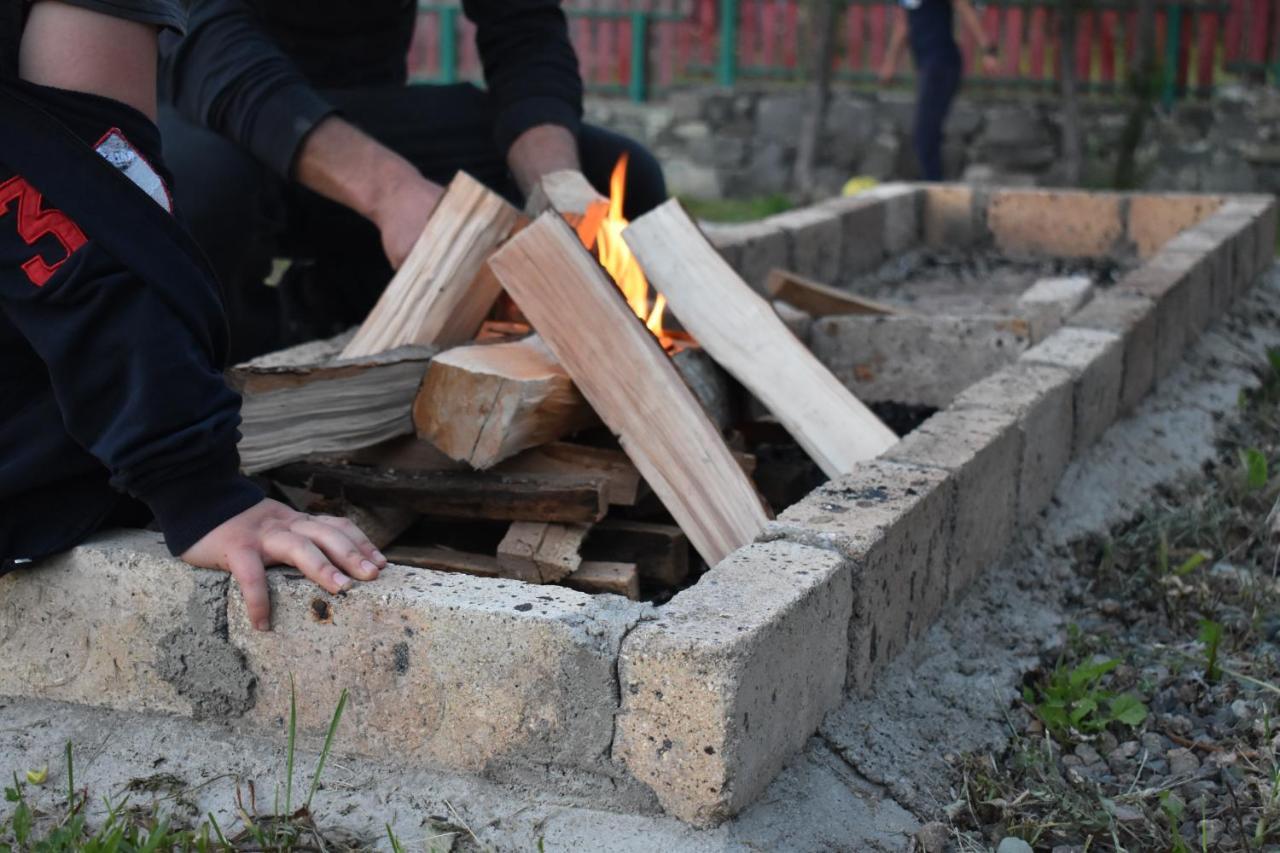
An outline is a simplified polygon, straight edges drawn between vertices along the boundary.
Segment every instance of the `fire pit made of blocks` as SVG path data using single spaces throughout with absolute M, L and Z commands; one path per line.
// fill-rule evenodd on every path
M 427 340 L 380 339 L 379 349 L 334 359 L 347 340 L 273 357 L 236 372 L 246 396 L 246 461 L 282 482 L 297 500 L 341 503 L 388 537 L 417 536 L 429 567 L 391 566 L 379 580 L 332 598 L 288 571 L 271 572 L 275 632 L 253 632 L 226 575 L 189 569 L 167 556 L 154 533 L 105 534 L 67 554 L 0 578 L 0 694 L 220 719 L 282 737 L 291 675 L 298 687 L 300 731 L 320 739 L 341 690 L 351 691 L 339 748 L 509 782 L 547 786 L 565 799 L 610 809 L 666 812 L 698 825 L 712 825 L 750 804 L 847 692 L 864 690 L 1004 548 L 1019 526 L 1040 513 L 1067 464 L 1176 366 L 1184 348 L 1270 265 L 1277 215 L 1270 198 L 1135 195 L 894 185 L 748 224 L 704 228 L 728 266 L 761 295 L 778 294 L 777 315 L 855 395 L 880 382 L 878 412 L 903 439 L 841 459 L 874 425 L 870 414 L 815 431 L 745 371 L 711 329 L 694 329 L 698 305 L 671 293 L 671 310 L 705 349 L 698 357 L 729 369 L 713 381 L 731 397 L 718 419 L 706 393 L 664 391 L 698 422 L 722 482 L 762 486 L 779 516 L 706 514 L 718 492 L 695 490 L 687 459 L 659 460 L 646 429 L 623 418 L 629 408 L 659 409 L 653 396 L 609 398 L 582 370 L 601 354 L 569 352 L 562 332 L 508 277 L 558 252 L 589 273 L 560 230 L 555 251 L 529 239 L 548 228 L 522 221 L 471 196 L 468 245 L 490 248 L 420 261 L 493 293 L 507 285 L 523 312 L 543 341 L 531 346 L 568 371 L 570 382 L 545 381 L 546 400 L 581 394 L 609 429 L 576 422 L 521 449 L 501 423 L 482 446 L 496 460 L 481 472 L 417 437 L 408 414 L 435 360 L 474 338 L 486 314 Z M 951 335 L 959 317 L 1024 320 L 1020 341 L 984 351 L 952 379 L 916 394 L 884 367 L 905 351 L 887 346 L 869 356 L 855 349 L 868 326 L 912 318 L 918 348 L 946 359 L 974 335 Z M 503 577 L 505 560 L 540 581 L 602 563 L 634 567 L 643 600 Z M 1000 288 L 972 293 L 929 289 L 939 260 L 997 269 Z M 577 229 L 604 213 L 563 186 L 549 186 L 543 198 Z M 414 464 L 435 485 L 431 513 L 390 479 Z M 298 391 L 335 404 L 302 430 Z M 631 337 L 636 357 L 669 366 L 656 337 Z M 582 539 L 546 538 L 554 525 L 600 527 Z M 491 324 L 484 334 L 520 345 L 523 328 Z M 811 463 L 793 482 L 777 474 L 777 459 Z M 496 538 L 495 552 L 468 568 L 479 542 Z M 773 384 L 796 376 L 775 365 L 760 372 Z M 686 264 L 691 289 L 705 278 L 701 266 Z M 670 271 L 647 269 L 661 293 Z M 368 499 L 387 490 L 399 497 L 387 506 Z M 470 362 L 448 358 L 455 380 Z M 333 472 L 361 468 L 362 484 Z M 937 361 L 910 371 L 946 372 Z M 541 517 L 516 517 L 539 502 Z M 869 379 L 858 365 L 882 365 Z M 400 406 L 402 418 L 374 415 Z

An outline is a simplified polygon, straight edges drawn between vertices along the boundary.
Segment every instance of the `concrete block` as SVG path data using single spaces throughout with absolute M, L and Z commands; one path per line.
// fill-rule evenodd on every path
M 929 185 L 924 190 L 922 233 L 925 244 L 932 248 L 960 248 L 984 241 L 987 235 L 983 205 L 984 192 L 969 186 L 959 185 Z
M 700 221 L 699 226 L 704 234 L 729 265 L 741 275 L 742 251 L 742 242 L 739 238 L 739 231 L 733 225 Z
M 309 736 L 322 735 L 344 687 L 350 691 L 343 732 L 343 749 L 497 777 L 508 767 L 553 766 L 602 770 L 612 738 L 617 689 L 614 668 L 622 638 L 647 609 L 612 596 L 588 596 L 563 587 L 541 586 L 392 566 L 374 583 L 358 585 L 342 596 L 329 596 L 293 571 L 270 571 L 274 631 L 266 633 L 251 630 L 239 595 L 229 596 L 229 636 L 243 653 L 257 684 L 255 705 L 245 714 L 246 723 L 265 729 L 278 727 L 289 706 L 290 674 L 307 702 L 298 704 L 299 730 Z
M 1039 342 L 1065 323 L 1066 319 L 1092 297 L 1094 289 L 1092 279 L 1088 275 L 1038 279 L 1017 298 L 1018 311 L 1030 322 L 1032 342 Z
M 886 204 L 865 194 L 855 196 L 832 199 L 821 204 L 821 208 L 837 217 L 841 227 L 841 256 L 837 276 L 828 281 L 838 281 L 874 270 L 888 255 L 885 245 L 886 217 Z
M 791 332 L 803 343 L 809 344 L 814 319 L 810 314 L 781 300 L 773 300 L 771 304 L 775 312 Z
M 865 691 L 872 685 L 875 674 L 929 628 L 944 607 L 950 586 L 955 488 L 948 471 L 873 460 L 859 464 L 853 471 L 828 483 L 785 511 L 767 530 L 765 535 L 837 550 L 852 562 L 853 616 L 849 628 L 848 690 Z
M 1148 263 L 1168 264 L 1172 268 L 1181 270 L 1184 279 L 1183 286 L 1187 294 L 1188 343 L 1195 342 L 1214 319 L 1213 306 L 1215 301 L 1213 268 L 1210 259 L 1212 253 L 1198 250 L 1187 250 L 1166 245 L 1150 259 Z
M 936 467 L 950 472 L 955 485 L 955 502 L 953 558 L 948 597 L 957 595 L 999 557 L 1011 539 L 1014 531 L 1019 471 L 1022 455 L 1022 437 L 1015 414 L 1001 410 L 948 408 L 934 415 L 881 456 L 887 460 L 904 464 Z
M 1228 198 L 1221 209 L 1224 214 L 1249 219 L 1251 224 L 1246 238 L 1247 246 L 1241 248 L 1244 256 L 1240 260 L 1248 263 L 1247 277 L 1239 292 L 1247 289 L 1273 263 L 1277 237 L 1276 220 L 1277 210 L 1275 198 L 1269 195 L 1249 195 Z
M 885 222 L 883 243 L 886 254 L 891 255 L 901 253 L 920 244 L 922 237 L 922 215 L 924 192 L 919 187 L 902 184 L 890 184 L 876 187 L 865 193 L 881 202 L 885 211 Z
M 1074 397 L 1073 452 L 1078 453 L 1090 446 L 1118 417 L 1124 362 L 1124 339 L 1115 333 L 1091 329 L 1068 327 L 1060 330 L 1024 355 L 1023 360 L 1029 363 L 1055 366 L 1069 370 L 1075 380 Z
M 1249 210 L 1237 205 L 1232 205 L 1228 202 L 1214 214 L 1198 224 L 1197 229 L 1220 240 L 1224 247 L 1230 254 L 1230 302 L 1248 290 L 1252 283 L 1258 261 L 1257 232 L 1257 220 Z
M 625 638 L 619 663 L 621 705 L 613 754 L 640 781 L 652 788 L 666 811 L 698 826 L 710 826 L 738 812 L 762 792 L 790 755 L 802 748 L 827 712 L 840 702 L 845 677 L 848 626 L 852 608 L 849 562 L 833 552 L 782 541 L 750 545 L 734 553 L 659 610 L 657 620 L 640 624 Z
M 240 655 L 226 640 L 225 605 L 230 578 L 225 573 L 193 569 L 170 556 L 156 533 L 117 532 L 101 535 L 68 552 L 0 577 L 0 655 L 6 663 L 0 669 L 0 695 L 21 696 L 133 710 L 159 711 L 199 717 L 229 716 L 242 712 L 252 703 L 253 681 Z
M 738 273 L 753 289 L 762 294 L 768 274 L 773 268 L 788 268 L 790 263 L 788 239 L 781 228 L 764 220 L 756 222 L 717 225 L 707 232 L 713 243 L 730 262 Z
M 1118 250 L 1124 234 L 1121 205 L 1122 197 L 1116 194 L 1075 191 L 1022 190 L 997 190 L 992 192 L 987 209 L 987 225 L 998 248 L 1011 255 L 1047 255 L 1053 257 L 1102 257 Z
M 764 222 L 779 228 L 785 233 L 788 245 L 788 268 L 800 274 L 827 283 L 836 281 L 841 272 L 843 225 L 840 218 L 831 211 L 820 206 L 812 206 L 789 211 L 766 218 Z
M 1141 295 L 1120 293 L 1112 289 L 1098 296 L 1069 319 L 1068 326 L 1109 332 L 1119 335 L 1124 341 L 1124 357 L 1118 413 L 1123 414 L 1133 410 L 1155 384 L 1156 368 L 1157 313 L 1155 301 Z
M 1005 316 L 899 315 L 884 316 L 850 315 L 815 319 L 810 344 L 816 357 L 861 399 L 869 402 L 884 401 L 942 407 L 969 385 L 1013 361 L 1032 345 L 1030 324 L 1022 318 Z
M 1212 213 L 1222 204 L 1222 197 L 1206 195 L 1140 194 L 1131 196 L 1128 203 L 1127 234 L 1129 243 L 1133 245 L 1140 258 L 1145 259 L 1155 254 L 1166 242 Z
M 957 409 L 987 409 L 1005 412 L 1014 416 L 1022 436 L 1022 455 L 1019 467 L 1017 497 L 1017 519 L 1020 524 L 1029 524 L 1048 504 L 1072 456 L 1074 420 L 1074 378 L 1068 370 L 1055 366 L 1035 364 L 1020 361 L 1005 368 L 966 389 L 951 405 Z
M 1204 321 L 1206 326 L 1223 313 L 1229 305 L 1234 295 L 1233 288 L 1234 257 L 1230 239 L 1214 233 L 1210 230 L 1197 225 L 1181 232 L 1164 245 L 1163 250 L 1172 252 L 1195 253 L 1202 254 L 1208 290 L 1208 316 Z M 1203 304 L 1203 300 L 1197 300 L 1197 304 Z
M 1191 312 L 1191 290 L 1196 287 L 1208 287 L 1211 280 L 1206 267 L 1197 275 L 1193 258 L 1185 253 L 1162 250 L 1137 269 L 1128 273 L 1119 281 L 1114 289 L 1117 293 L 1141 296 L 1151 299 L 1156 305 L 1156 378 L 1157 382 L 1179 364 L 1192 333 Z

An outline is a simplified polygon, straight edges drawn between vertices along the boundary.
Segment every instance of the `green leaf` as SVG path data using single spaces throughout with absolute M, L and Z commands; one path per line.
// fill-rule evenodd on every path
M 1199 629 L 1198 640 L 1208 646 L 1214 646 L 1219 645 L 1222 637 L 1222 625 L 1212 620 L 1205 619 L 1199 621 Z
M 1273 373 L 1280 377 L 1280 348 L 1270 348 L 1267 352 L 1267 357 Z
M 1136 727 L 1142 724 L 1148 716 L 1148 710 L 1145 704 L 1138 698 L 1131 694 L 1123 694 L 1112 699 L 1109 705 L 1109 709 L 1112 719 L 1131 727 Z
M 1078 725 L 1085 720 L 1085 718 L 1096 711 L 1098 707 L 1098 703 L 1091 698 L 1085 697 L 1076 703 L 1070 715 L 1070 720 L 1073 725 Z
M 1240 458 L 1246 473 L 1246 484 L 1249 489 L 1256 491 L 1266 487 L 1268 480 L 1268 467 L 1265 455 L 1256 448 L 1248 448 L 1240 451 Z
M 15 838 L 20 848 L 25 845 L 28 839 L 32 825 L 33 817 L 31 810 L 25 801 L 19 801 L 12 818 L 12 827 Z
M 1078 689 L 1094 682 L 1120 665 L 1119 659 L 1111 659 L 1094 663 L 1083 663 L 1077 666 L 1070 674 L 1069 681 L 1071 688 Z
M 1185 807 L 1181 800 L 1172 797 L 1170 791 L 1164 791 L 1159 794 L 1159 799 L 1160 807 L 1167 815 L 1176 820 L 1180 819 L 1184 812 Z
M 1185 577 L 1213 556 L 1209 552 L 1203 551 L 1199 551 L 1187 559 L 1174 570 L 1174 574 L 1180 577 Z

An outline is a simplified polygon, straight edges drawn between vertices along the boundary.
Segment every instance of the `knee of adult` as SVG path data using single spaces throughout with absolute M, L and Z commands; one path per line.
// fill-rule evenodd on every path
M 668 196 L 662 168 L 656 157 L 646 148 L 638 143 L 632 142 L 628 147 L 628 163 L 627 186 L 624 207 L 624 215 L 629 219 L 634 219 L 659 205 L 666 200 Z

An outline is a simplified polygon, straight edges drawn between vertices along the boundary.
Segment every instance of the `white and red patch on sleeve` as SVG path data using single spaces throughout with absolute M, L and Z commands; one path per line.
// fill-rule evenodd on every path
M 159 174 L 144 156 L 135 148 L 118 128 L 112 128 L 99 140 L 94 149 L 109 163 L 120 171 L 136 185 L 168 212 L 172 214 L 172 200 L 167 187 Z

